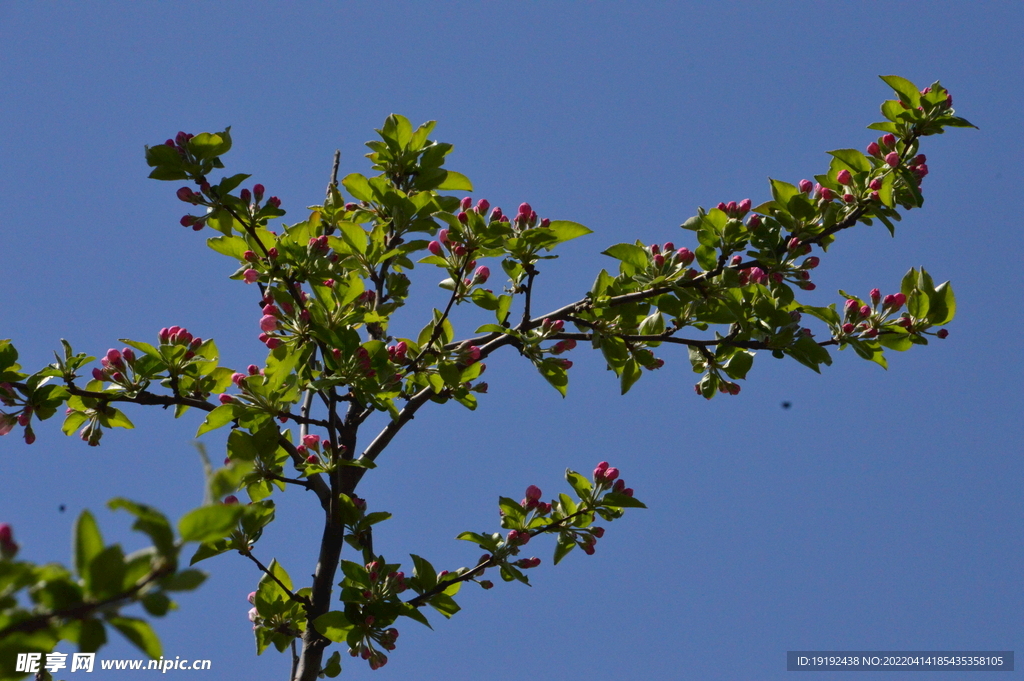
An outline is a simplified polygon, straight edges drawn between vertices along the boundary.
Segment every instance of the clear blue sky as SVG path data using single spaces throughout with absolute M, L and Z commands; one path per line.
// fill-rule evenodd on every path
M 142 150 L 178 132 L 234 128 L 227 172 L 247 172 L 282 199 L 292 221 L 323 196 L 334 148 L 342 149 L 342 172 L 369 172 L 362 145 L 390 112 L 439 121 L 435 136 L 456 146 L 448 166 L 472 177 L 479 196 L 508 209 L 529 200 L 542 215 L 581 221 L 596 233 L 568 244 L 538 279 L 541 308 L 576 300 L 611 260 L 598 254 L 613 243 L 638 239 L 693 245 L 678 225 L 701 205 L 768 196 L 767 175 L 797 182 L 827 167 L 826 149 L 864 146 L 887 90 L 876 75 L 897 73 L 924 85 L 938 78 L 953 94 L 957 111 L 980 127 L 926 139 L 925 207 L 906 216 L 894 240 L 879 225 L 846 233 L 822 262 L 812 303 L 839 301 L 836 290 L 893 292 L 908 267 L 925 265 L 939 281 L 952 278 L 960 306 L 948 340 L 891 357 L 889 372 L 843 352 L 823 375 L 760 354 L 740 396 L 704 402 L 692 393 L 693 374 L 683 353 L 663 352 L 667 365 L 623 397 L 597 355 L 578 349 L 568 399 L 561 399 L 513 352 L 489 361 L 490 391 L 476 413 L 433 405 L 396 441 L 362 488 L 372 508 L 395 514 L 375 535 L 375 546 L 396 560 L 415 552 L 448 569 L 471 563 L 480 551 L 453 538 L 459 531 L 497 529 L 496 499 L 537 483 L 547 496 L 562 491 L 564 467 L 588 471 L 600 460 L 610 460 L 649 507 L 613 524 L 592 558 L 577 551 L 553 569 L 550 542 L 534 540 L 543 565 L 532 572 L 533 588 L 501 584 L 491 591 L 466 589 L 461 613 L 431 630 L 409 622 L 387 667 L 377 672 L 345 656 L 343 679 L 783 679 L 786 650 L 1024 650 L 1022 402 L 1021 214 L 1024 8 L 1018 3 L 285 3 L 111 2 L 0 4 L 0 282 L 0 337 L 13 338 L 29 368 L 48 362 L 61 337 L 96 355 L 126 337 L 153 342 L 158 328 L 176 324 L 217 340 L 225 364 L 238 367 L 261 359 L 252 289 L 226 279 L 235 267 L 178 224 L 177 184 L 147 180 Z M 127 519 L 102 510 L 112 495 L 144 500 L 176 517 L 201 501 L 201 471 L 191 442 L 199 417 L 134 409 L 135 431 L 109 433 L 98 450 L 61 434 L 54 419 L 30 448 L 14 435 L 0 439 L 0 521 L 13 523 L 26 560 L 68 562 L 70 525 L 84 506 L 95 510 L 107 535 L 137 548 Z M 212 578 L 158 626 L 166 655 L 213 660 L 213 678 L 284 679 L 289 661 L 272 651 L 256 659 L 244 599 L 260 577 L 244 559 L 227 554 L 203 564 Z M 300 583 L 313 567 L 319 515 L 309 499 L 292 490 L 278 497 L 278 520 L 258 547 L 260 558 L 278 557 Z M 119 639 L 100 656 L 137 655 Z M 427 304 L 438 296 L 424 277 Z

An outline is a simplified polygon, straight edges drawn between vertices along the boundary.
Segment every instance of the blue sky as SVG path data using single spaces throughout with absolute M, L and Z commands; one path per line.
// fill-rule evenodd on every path
M 126 337 L 153 342 L 157 329 L 176 324 L 217 340 L 224 364 L 237 367 L 262 359 L 252 290 L 226 278 L 235 267 L 178 224 L 177 184 L 148 181 L 142 151 L 179 131 L 233 129 L 227 172 L 247 172 L 282 199 L 289 223 L 322 198 L 334 149 L 342 151 L 342 172 L 370 172 L 362 145 L 390 112 L 438 122 L 434 137 L 456 145 L 447 165 L 471 177 L 480 196 L 508 210 L 527 200 L 543 215 L 580 221 L 596 233 L 568 244 L 538 279 L 538 307 L 552 308 L 579 298 L 610 259 L 598 254 L 613 243 L 638 239 L 694 246 L 678 225 L 703 204 L 768 196 L 767 176 L 793 181 L 824 171 L 827 149 L 865 146 L 888 90 L 876 76 L 896 72 L 924 86 L 938 78 L 953 94 L 957 111 L 980 127 L 926 139 L 925 207 L 906 216 L 894 240 L 878 225 L 845 233 L 822 261 L 810 304 L 840 301 L 836 290 L 892 292 L 908 267 L 925 265 L 938 281 L 952 279 L 959 306 L 947 340 L 891 357 L 888 372 L 843 351 L 820 377 L 795 363 L 759 355 L 739 397 L 697 399 L 686 355 L 665 351 L 666 365 L 624 396 L 596 353 L 575 350 L 569 395 L 564 401 L 512 352 L 488 361 L 489 392 L 476 412 L 433 404 L 401 435 L 361 488 L 372 508 L 395 514 L 375 535 L 375 547 L 397 560 L 415 552 L 448 569 L 471 563 L 480 551 L 452 538 L 462 530 L 497 530 L 496 499 L 537 483 L 548 496 L 566 489 L 561 473 L 610 460 L 649 507 L 613 524 L 592 558 L 575 552 L 553 569 L 550 542 L 534 541 L 544 565 L 532 572 L 533 588 L 500 584 L 490 592 L 467 588 L 457 617 L 430 630 L 410 622 L 379 679 L 581 678 L 783 679 L 786 650 L 1023 650 L 1021 456 L 1021 198 L 1024 10 L 1018 3 L 430 3 L 112 3 L 0 5 L 0 233 L 3 292 L 0 338 L 13 338 L 28 368 L 48 362 L 61 337 L 95 355 Z M 30 448 L 13 435 L 0 440 L 0 521 L 12 523 L 26 560 L 68 562 L 70 526 L 82 507 L 95 510 L 107 535 L 135 548 L 127 519 L 102 510 L 112 495 L 147 501 L 175 517 L 201 502 L 201 470 L 191 441 L 199 418 L 135 409 L 135 431 L 109 433 L 98 450 L 61 434 L 54 419 Z M 285 679 L 288 660 L 271 651 L 256 659 L 244 599 L 260 576 L 237 555 L 205 562 L 211 580 L 157 626 L 167 655 L 211 659 L 218 678 Z M 279 557 L 298 582 L 312 569 L 319 529 L 311 500 L 292 490 L 278 497 L 278 520 L 259 545 L 260 558 Z M 369 678 L 370 669 L 345 657 L 343 678 Z M 441 299 L 430 276 L 422 275 L 424 305 Z M 136 655 L 117 641 L 100 655 Z

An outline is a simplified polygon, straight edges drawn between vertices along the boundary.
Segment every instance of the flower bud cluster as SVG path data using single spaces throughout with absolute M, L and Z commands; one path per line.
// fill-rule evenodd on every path
M 100 381 L 109 381 L 127 387 L 135 384 L 135 380 L 129 380 L 125 374 L 133 374 L 136 358 L 134 350 L 126 346 L 123 350 L 109 349 L 105 355 L 100 360 L 102 368 L 95 368 L 91 371 L 93 379 Z M 196 348 L 203 342 L 200 338 Z M 191 340 L 189 346 L 191 350 Z
M 535 510 L 537 515 L 544 516 L 551 512 L 552 508 L 552 504 L 541 501 L 542 491 L 536 485 L 530 485 L 526 490 L 524 499 L 519 503 L 525 510 Z
M 651 263 L 656 271 L 661 274 L 661 270 L 666 269 L 673 271 L 689 266 L 693 262 L 695 255 L 690 250 L 684 247 L 677 250 L 672 242 L 667 242 L 663 245 L 653 244 L 647 247 Z
M 844 305 L 844 314 L 841 329 L 843 335 L 848 336 L 856 335 L 862 338 L 871 339 L 878 337 L 881 325 L 885 323 L 890 315 L 900 310 L 906 302 L 907 298 L 903 293 L 890 294 L 883 297 L 880 290 L 876 288 L 869 291 L 870 306 L 862 303 L 855 299 L 848 299 Z M 895 322 L 902 326 L 909 326 L 910 318 L 905 316 Z M 904 318 L 909 323 L 904 323 Z
M 184 346 L 188 348 L 184 356 L 184 360 L 191 360 L 195 355 L 195 351 L 203 344 L 203 338 L 195 337 L 184 327 L 174 326 L 168 328 L 162 328 L 158 334 L 158 339 L 161 345 Z
M 738 203 L 733 200 L 727 203 L 721 202 L 717 205 L 718 209 L 724 212 L 731 218 L 741 219 L 750 211 L 752 204 L 751 199 L 744 199 Z

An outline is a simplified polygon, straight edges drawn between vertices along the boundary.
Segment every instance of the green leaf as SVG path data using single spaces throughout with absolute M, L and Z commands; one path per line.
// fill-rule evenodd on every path
M 769 178 L 772 192 L 774 200 L 782 207 L 786 207 L 791 198 L 800 194 L 799 189 L 793 185 L 782 181 Z
M 567 482 L 571 485 L 581 499 L 588 499 L 593 489 L 591 482 L 580 474 L 570 469 L 566 469 L 565 478 Z
M 92 561 L 103 549 L 103 539 L 97 524 L 92 514 L 87 510 L 83 510 L 79 516 L 74 530 L 75 566 L 77 573 L 81 576 L 85 576 L 88 567 Z
M 444 594 L 438 594 L 429 599 L 428 604 L 447 618 L 450 618 L 462 608 L 450 597 Z
M 352 173 L 341 180 L 342 184 L 354 198 L 361 201 L 372 202 L 376 199 L 373 190 L 365 176 L 357 173 Z
M 571 539 L 571 535 L 564 533 L 560 533 L 555 548 L 553 562 L 556 566 L 576 545 L 576 542 Z
M 929 323 L 936 325 L 941 325 L 946 324 L 953 320 L 956 310 L 956 302 L 952 287 L 948 281 L 939 285 L 930 296 L 930 301 L 929 310 L 927 316 Z
M 137 517 L 132 529 L 147 534 L 153 542 L 160 554 L 166 557 L 174 557 L 178 554 L 174 542 L 174 535 L 167 518 L 158 511 L 148 506 L 122 498 L 113 498 L 107 502 L 108 508 L 112 510 L 123 509 Z
M 627 495 L 619 493 L 610 492 L 602 497 L 602 501 L 603 505 L 621 508 L 647 508 L 645 504 Z
M 631 358 L 623 365 L 620 377 L 620 384 L 621 394 L 625 395 L 629 390 L 642 376 L 642 369 L 635 359 Z
M 124 555 L 120 546 L 115 544 L 107 547 L 93 557 L 86 569 L 84 576 L 88 592 L 97 600 L 114 596 L 121 593 L 126 569 Z
M 213 250 L 221 254 L 244 261 L 244 253 L 249 250 L 248 244 L 241 238 L 232 234 L 231 236 L 220 236 L 207 239 L 207 245 Z
M 827 153 L 843 162 L 853 170 L 857 172 L 870 172 L 872 168 L 871 163 L 863 153 L 856 149 L 837 149 L 839 150 L 828 151 Z
M 166 616 L 167 612 L 176 606 L 166 594 L 161 592 L 150 592 L 143 596 L 141 600 L 144 609 L 151 615 L 158 617 Z
M 628 264 L 637 269 L 645 269 L 649 262 L 647 252 L 642 248 L 634 244 L 621 243 L 613 246 L 602 252 L 604 254 Z
M 192 557 L 189 564 L 193 565 L 198 562 L 214 556 L 219 555 L 231 549 L 231 543 L 225 539 L 214 541 L 201 543 Z
M 430 562 L 415 554 L 410 554 L 414 564 L 414 575 L 418 580 L 420 588 L 424 591 L 432 589 L 437 583 L 437 574 Z
M 930 301 L 928 295 L 922 291 L 915 288 L 908 297 L 907 302 L 907 309 L 912 316 L 919 319 L 927 317 L 930 307 Z
M 190 591 L 199 587 L 207 578 L 206 574 L 199 570 L 193 569 L 186 569 L 164 578 L 160 583 L 163 588 L 168 591 Z
M 188 141 L 188 146 L 198 158 L 209 159 L 225 154 L 231 149 L 230 126 L 226 130 L 220 133 L 210 133 L 204 132 L 196 135 Z
M 437 190 L 450 191 L 473 191 L 473 186 L 469 178 L 462 174 L 454 171 L 444 171 L 444 177 L 440 184 L 436 187 Z
M 894 194 L 894 188 L 895 174 L 890 172 L 891 173 L 886 173 L 882 180 L 882 185 L 879 191 L 879 198 L 883 204 L 890 208 L 895 207 Z
M 147 343 L 135 341 L 128 339 L 118 339 L 123 343 L 132 347 L 150 356 L 160 358 L 161 356 L 158 350 L 153 346 Z
M 878 76 L 888 85 L 905 101 L 915 108 L 920 105 L 920 94 L 919 89 L 910 81 L 899 76 L 891 75 L 887 76 Z
M 339 611 L 330 611 L 316 618 L 313 623 L 317 631 L 325 637 L 334 642 L 342 643 L 346 641 L 349 631 L 353 628 L 353 624 L 349 621 L 343 612 Z
M 329 678 L 334 678 L 340 675 L 342 669 L 340 661 L 341 657 L 340 652 L 335 650 L 321 670 L 321 674 Z
M 140 619 L 121 617 L 108 617 L 107 622 L 113 626 L 127 639 L 144 653 L 154 660 L 162 657 L 162 649 L 160 641 L 156 634 L 148 623 Z
M 217 407 L 208 414 L 206 418 L 197 431 L 196 437 L 202 436 L 203 434 L 221 427 L 233 421 L 236 417 L 238 410 L 238 405 L 232 404 L 226 404 Z
M 178 527 L 179 533 L 183 541 L 208 542 L 223 538 L 231 533 L 245 509 L 239 504 L 216 504 L 198 508 L 186 514 L 179 520 Z
M 549 223 L 548 228 L 558 239 L 557 243 L 562 243 L 572 239 L 587 235 L 593 232 L 583 225 L 575 222 L 564 220 L 556 220 Z

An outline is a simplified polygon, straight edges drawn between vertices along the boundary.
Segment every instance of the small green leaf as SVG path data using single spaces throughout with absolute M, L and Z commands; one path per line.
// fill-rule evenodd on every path
M 445 173 L 443 179 L 436 189 L 446 191 L 473 191 L 473 186 L 469 178 L 462 174 L 454 171 L 441 171 Z
M 225 404 L 217 407 L 208 414 L 206 418 L 197 431 L 196 437 L 221 427 L 233 421 L 236 417 L 238 410 L 238 406 L 234 404 Z
M 179 520 L 178 527 L 179 533 L 183 541 L 208 542 L 223 538 L 231 533 L 244 509 L 240 504 L 215 504 L 195 509 L 186 514 Z
M 334 642 L 342 643 L 346 641 L 349 632 L 353 626 L 342 611 L 330 611 L 316 618 L 313 623 L 317 631 L 325 637 Z
M 612 257 L 632 266 L 637 269 L 645 269 L 649 262 L 647 251 L 634 244 L 621 243 L 612 246 L 601 253 Z
M 557 243 L 562 243 L 572 239 L 587 235 L 593 232 L 583 225 L 575 222 L 564 220 L 555 220 L 550 223 L 547 229 L 551 230 L 558 239 Z
M 127 639 L 144 653 L 154 660 L 162 657 L 162 649 L 160 641 L 156 634 L 148 623 L 140 619 L 121 617 L 108 617 L 107 622 L 114 627 Z
M 899 76 L 891 75 L 887 76 L 878 76 L 888 85 L 905 101 L 915 108 L 920 105 L 920 94 L 919 89 L 910 81 Z
M 827 153 L 843 162 L 853 170 L 857 172 L 870 172 L 872 168 L 871 163 L 863 153 L 856 149 L 837 149 L 839 150 L 828 151 Z
M 103 539 L 97 524 L 92 514 L 87 510 L 83 510 L 77 520 L 74 532 L 75 558 L 75 567 L 78 574 L 84 577 L 91 562 L 103 549 Z

